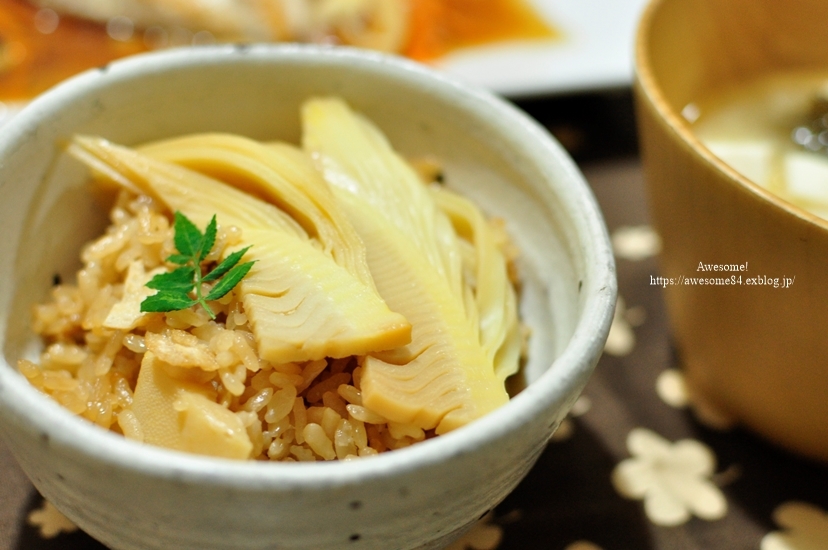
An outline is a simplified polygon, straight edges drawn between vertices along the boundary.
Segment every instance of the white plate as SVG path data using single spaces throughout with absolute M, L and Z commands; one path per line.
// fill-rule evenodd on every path
M 593 90 L 629 86 L 632 80 L 634 34 L 646 0 L 530 0 L 540 15 L 563 34 L 561 39 L 538 42 L 519 42 L 471 48 L 447 56 L 436 63 L 438 67 L 473 85 L 481 86 L 509 97 L 522 97 Z

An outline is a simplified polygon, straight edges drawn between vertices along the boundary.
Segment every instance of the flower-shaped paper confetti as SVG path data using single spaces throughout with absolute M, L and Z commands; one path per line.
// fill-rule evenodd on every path
M 31 511 L 28 517 L 29 524 L 38 528 L 41 536 L 46 539 L 53 538 L 58 535 L 65 532 L 70 533 L 78 530 L 77 526 L 68 519 L 49 502 L 44 499 L 42 508 Z
M 654 231 L 652 227 L 645 225 L 639 226 L 628 226 L 620 227 L 613 232 L 612 237 L 612 243 L 615 256 L 619 258 L 637 261 L 651 257 L 658 254 L 661 249 L 661 240 L 658 234 Z
M 683 374 L 677 369 L 666 369 L 659 374 L 656 383 L 656 392 L 661 399 L 667 404 L 676 408 L 682 408 L 687 406 L 688 402 L 688 397 Z
M 492 523 L 493 514 L 489 513 L 477 522 L 466 534 L 449 546 L 446 550 L 496 550 L 502 540 L 503 534 L 503 530 L 500 525 Z
M 689 520 L 693 515 L 706 520 L 715 520 L 724 517 L 727 511 L 727 504 L 723 494 L 709 479 L 715 470 L 715 457 L 711 450 L 699 441 L 688 439 L 672 443 L 652 431 L 637 427 L 628 434 L 627 447 L 632 457 L 618 464 L 612 474 L 612 482 L 619 494 L 627 498 L 644 500 L 645 513 L 654 524 L 666 526 L 679 525 Z
M 620 294 L 617 299 L 616 307 L 608 336 L 605 343 L 604 352 L 610 355 L 617 356 L 622 356 L 630 354 L 635 346 L 635 334 L 632 326 L 626 316 L 627 310 L 626 305 Z
M 828 514 L 818 507 L 807 503 L 791 501 L 783 504 L 776 508 L 773 515 L 774 519 L 779 526 L 783 527 L 784 531 L 771 532 L 764 537 L 761 543 L 761 550 L 823 550 L 828 548 Z
M 565 441 L 572 437 L 575 427 L 572 419 L 587 413 L 590 409 L 592 405 L 591 400 L 585 395 L 581 395 L 573 405 L 567 417 L 564 418 L 557 429 L 550 438 L 550 441 L 557 442 Z

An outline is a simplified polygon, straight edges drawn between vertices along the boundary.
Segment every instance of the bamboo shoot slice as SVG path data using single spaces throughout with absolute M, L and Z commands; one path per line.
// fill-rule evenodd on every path
M 338 99 L 313 99 L 303 106 L 303 145 L 333 188 L 366 246 L 369 266 L 379 292 L 393 310 L 401 312 L 413 324 L 412 341 L 409 345 L 388 352 L 371 354 L 363 363 L 362 392 L 364 405 L 390 420 L 444 433 L 478 418 L 508 401 L 503 381 L 495 372 L 492 360 L 481 346 L 476 311 L 467 311 L 467 293 L 462 282 L 461 249 L 450 220 L 437 206 L 427 189 L 407 163 L 395 153 L 381 132 Z
M 281 212 L 273 206 L 220 182 L 178 166 L 160 161 L 99 139 L 76 138 L 73 147 L 81 150 L 80 159 L 94 158 L 97 167 L 116 172 L 137 187 L 158 198 L 172 210 L 178 210 L 203 227 L 215 213 L 222 224 L 228 221 L 242 228 L 244 244 L 254 244 L 244 258 L 257 261 L 238 288 L 256 338 L 261 357 L 273 363 L 281 363 L 343 357 L 393 348 L 410 342 L 411 325 L 403 316 L 390 310 L 372 286 L 365 285 L 313 243 L 298 226 L 283 220 Z
M 336 261 L 368 285 L 374 285 L 366 263 L 364 246 L 340 208 L 328 185 L 315 168 L 310 158 L 300 149 L 284 143 L 265 144 L 240 136 L 228 134 L 196 134 L 152 143 L 141 147 L 139 151 L 157 159 L 177 164 L 221 181 L 273 204 L 288 214 L 301 225 L 308 235 L 319 240 L 325 250 L 330 252 Z
M 177 379 L 167 373 L 161 361 L 156 358 L 152 352 L 146 352 L 143 358 L 131 408 L 143 434 L 143 442 L 177 450 L 227 458 L 248 459 L 252 448 L 252 444 L 239 417 L 216 402 L 213 390 L 207 385 Z
M 489 359 L 493 361 L 495 370 L 502 380 L 516 373 L 519 367 L 522 339 L 517 312 L 517 296 L 508 275 L 506 259 L 497 244 L 493 230 L 479 208 L 464 197 L 438 186 L 429 188 L 436 203 L 450 218 L 458 234 L 473 244 L 475 253 L 474 295 L 480 330 L 480 341 Z

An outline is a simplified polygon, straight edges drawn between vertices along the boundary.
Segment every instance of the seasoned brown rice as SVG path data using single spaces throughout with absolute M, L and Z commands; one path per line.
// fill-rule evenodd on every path
M 164 259 L 174 252 L 173 230 L 161 207 L 146 196 L 121 191 L 110 215 L 111 224 L 103 236 L 85 246 L 81 256 L 83 264 L 73 284 L 59 284 L 52 289 L 51 300 L 33 308 L 33 327 L 46 343 L 38 363 L 21 358 L 18 370 L 34 385 L 74 413 L 103 427 L 138 441 L 143 439 L 141 427 L 130 407 L 143 354 L 152 351 L 170 375 L 210 384 L 215 391 L 216 401 L 239 416 L 253 445 L 251 459 L 282 461 L 345 460 L 405 447 L 434 435 L 420 429 L 391 422 L 363 406 L 360 391 L 361 357 L 273 365 L 259 358 L 243 307 L 233 291 L 210 306 L 218 316 L 214 322 L 201 307 L 166 313 L 146 313 L 137 328 L 125 330 L 107 328 L 104 323 L 111 310 L 120 307 L 130 265 L 139 261 L 145 273 L 164 266 Z M 241 232 L 233 227 L 219 227 L 216 245 L 208 260 L 219 258 L 224 249 L 239 242 Z

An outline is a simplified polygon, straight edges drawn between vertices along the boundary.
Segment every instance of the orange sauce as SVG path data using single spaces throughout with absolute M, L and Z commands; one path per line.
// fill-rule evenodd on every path
M 29 99 L 60 81 L 86 69 L 103 65 L 117 58 L 146 50 L 141 40 L 135 39 L 125 42 L 111 39 L 101 25 L 65 16 L 60 18 L 56 28 L 47 34 L 39 31 L 35 23 L 38 9 L 23 0 L 0 0 L 0 101 Z
M 86 69 L 104 65 L 115 59 L 147 50 L 138 32 L 128 42 L 110 38 L 103 25 L 62 15 L 56 27 L 39 31 L 36 22 L 39 9 L 24 0 L 0 0 L 0 101 L 17 101 L 29 99 L 64 79 Z M 505 40 L 524 39 L 549 39 L 558 37 L 559 33 L 542 20 L 524 0 L 411 0 L 411 16 L 408 42 L 402 53 L 416 60 L 429 61 L 460 48 Z
M 408 43 L 403 53 L 410 58 L 422 61 L 432 60 L 461 48 L 508 40 L 554 39 L 560 37 L 560 33 L 543 20 L 525 0 L 411 0 L 411 17 Z

